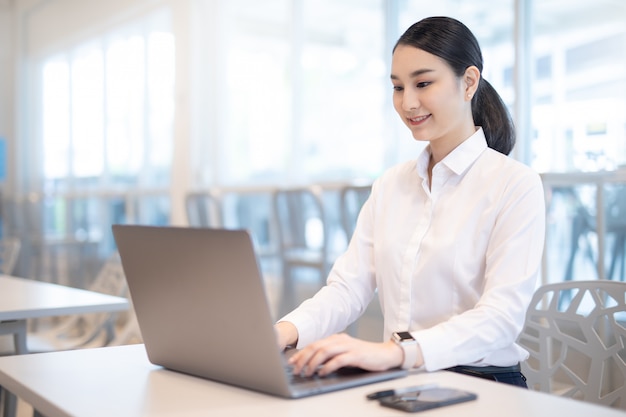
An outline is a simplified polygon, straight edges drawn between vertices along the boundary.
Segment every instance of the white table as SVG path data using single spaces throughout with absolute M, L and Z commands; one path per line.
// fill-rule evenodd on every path
M 127 310 L 129 306 L 128 300 L 124 298 L 34 280 L 0 275 L 0 318 L 0 322 L 16 320 L 22 320 L 45 317 L 100 312 L 110 312 Z
M 0 275 L 0 334 L 15 334 L 16 353 L 21 354 L 27 353 L 26 340 L 26 325 L 28 319 L 89 313 L 122 311 L 129 309 L 129 301 L 125 298 L 119 297 L 28 279 Z
M 0 334 L 14 334 L 16 353 L 21 354 L 27 353 L 26 335 L 27 331 L 27 319 L 88 313 L 123 311 L 129 309 L 129 301 L 125 298 L 112 296 L 95 292 L 27 279 L 0 275 Z M 14 414 L 15 400 L 14 396 L 7 396 L 5 407 L 5 415 L 11 416 Z
M 624 417 L 623 411 L 550 395 L 449 372 L 421 373 L 404 378 L 296 400 L 284 399 L 167 370 L 149 363 L 143 345 L 124 346 L 6 357 L 0 358 L 0 383 L 29 403 L 46 417 L 120 417 L 157 416 L 161 417 L 250 416 L 270 417 L 399 416 L 408 414 L 380 406 L 377 402 L 366 400 L 365 394 L 378 390 L 431 383 L 468 390 L 478 394 L 478 400 L 419 413 L 423 416 L 544 417 L 562 416 L 575 417 Z

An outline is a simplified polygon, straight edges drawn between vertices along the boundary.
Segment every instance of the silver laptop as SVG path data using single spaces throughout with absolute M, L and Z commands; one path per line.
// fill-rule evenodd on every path
M 290 375 L 285 354 L 278 349 L 272 319 L 251 237 L 247 231 L 201 228 L 136 226 L 132 225 L 114 225 L 113 230 L 148 357 L 151 362 L 169 369 L 282 397 L 297 398 L 405 376 L 408 372 L 398 369 L 381 372 L 366 372 L 360 369 L 346 368 L 330 376 L 306 378 Z

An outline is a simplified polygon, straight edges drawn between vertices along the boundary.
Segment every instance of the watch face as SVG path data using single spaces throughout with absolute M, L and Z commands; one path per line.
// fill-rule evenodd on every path
M 404 332 L 396 332 L 401 341 L 410 340 L 414 340 L 414 339 L 410 333 L 406 331 L 402 331 Z

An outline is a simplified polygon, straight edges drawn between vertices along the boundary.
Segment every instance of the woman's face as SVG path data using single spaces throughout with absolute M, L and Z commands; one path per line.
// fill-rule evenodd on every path
M 478 80 L 469 79 L 466 75 L 459 78 L 445 61 L 434 55 L 412 46 L 397 45 L 392 58 L 391 79 L 394 88 L 393 99 L 395 109 L 416 140 L 429 141 L 432 147 L 438 147 L 447 153 L 474 133 L 475 129 L 471 111 L 471 97 L 475 91 Z

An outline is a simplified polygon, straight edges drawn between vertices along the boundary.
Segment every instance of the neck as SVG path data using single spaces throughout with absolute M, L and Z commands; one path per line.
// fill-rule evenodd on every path
M 430 156 L 431 163 L 428 164 L 433 166 L 442 160 L 451 152 L 458 146 L 470 137 L 476 132 L 476 127 L 472 125 L 471 127 L 464 129 L 462 134 L 455 135 L 458 138 L 463 138 L 461 139 L 447 140 L 443 140 L 431 141 L 430 144 L 431 158 Z

